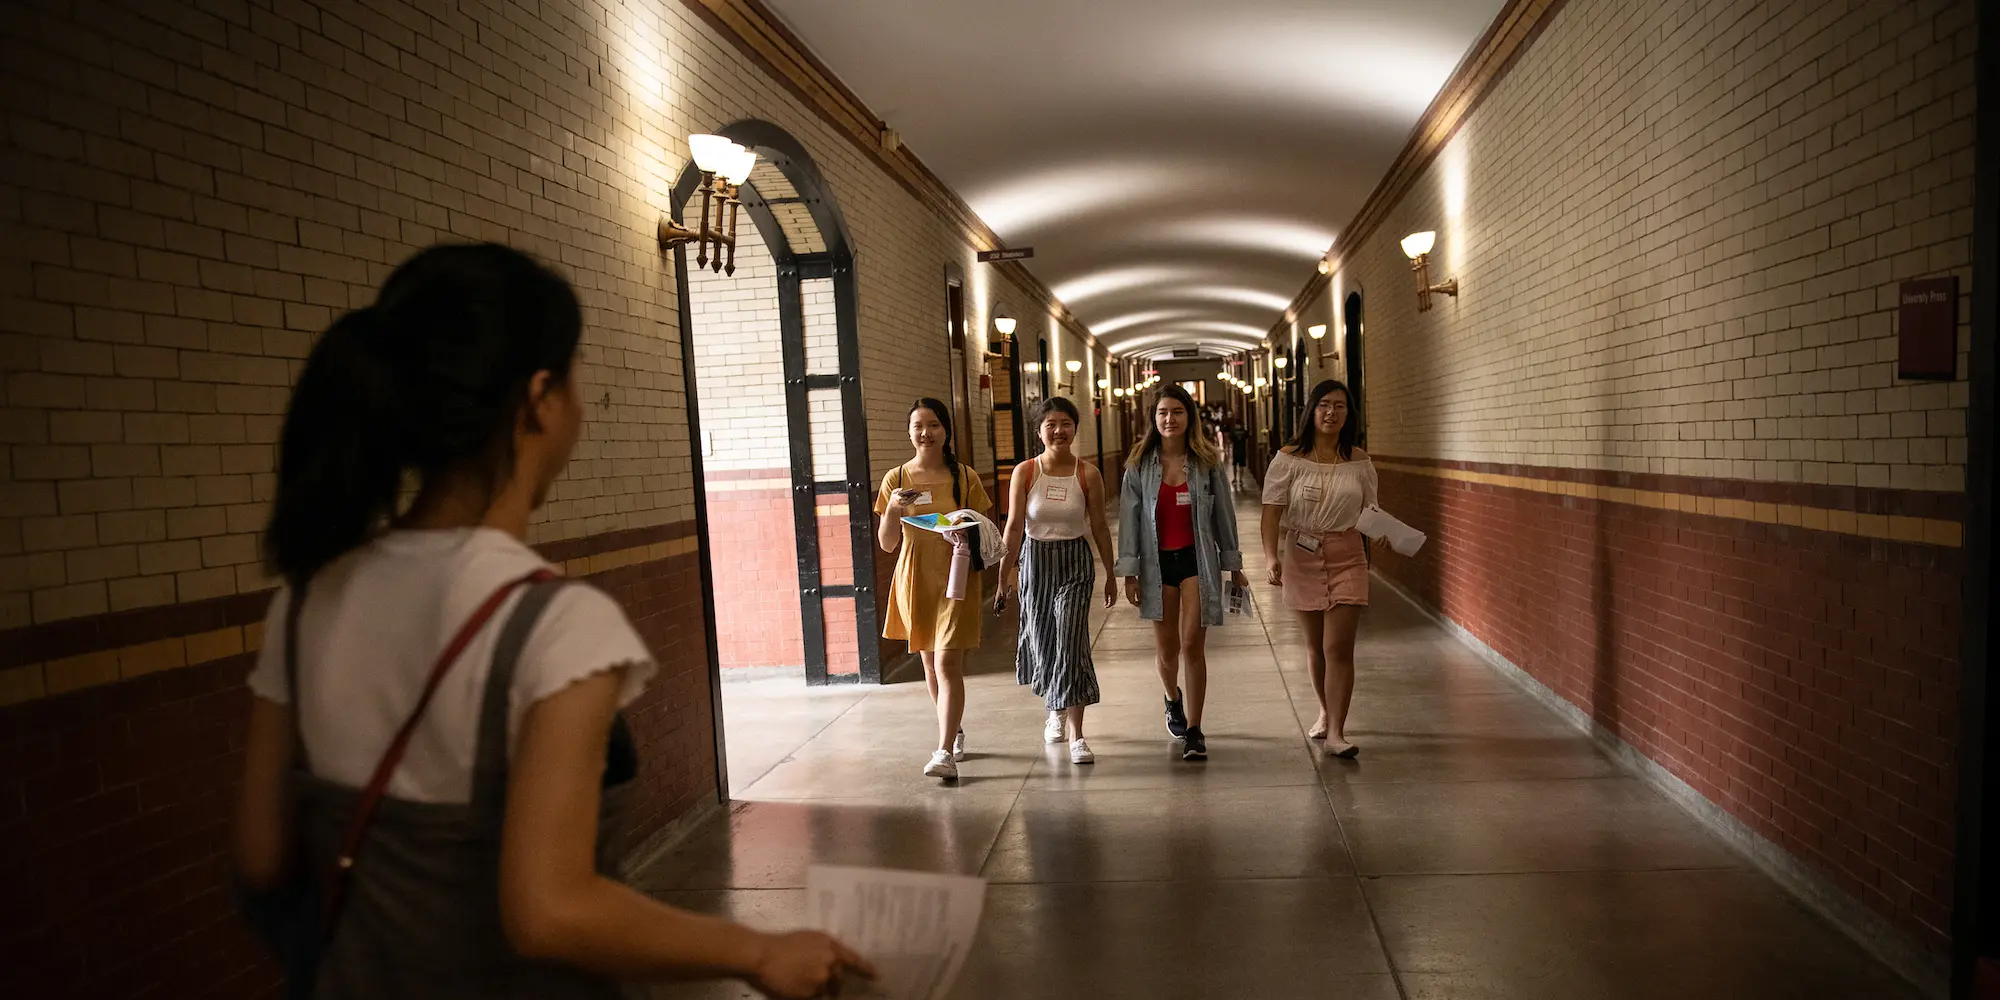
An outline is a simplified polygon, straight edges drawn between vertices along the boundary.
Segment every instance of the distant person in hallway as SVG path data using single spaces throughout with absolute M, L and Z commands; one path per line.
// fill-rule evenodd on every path
M 1341 381 L 1329 380 L 1317 384 L 1307 402 L 1307 418 L 1293 442 L 1272 458 L 1263 488 L 1261 526 L 1265 552 L 1270 553 L 1269 582 L 1281 588 L 1287 605 L 1298 614 L 1304 628 L 1309 670 L 1320 700 L 1320 713 L 1308 736 L 1324 740 L 1327 754 L 1352 759 L 1360 749 L 1347 738 L 1346 725 L 1355 682 L 1354 650 L 1359 621 L 1369 602 L 1369 570 L 1365 539 L 1355 527 L 1361 513 L 1377 501 L 1377 473 L 1365 451 L 1356 446 L 1351 393 Z
M 1128 460 L 1128 473 L 1123 479 L 1116 574 L 1124 579 L 1127 599 L 1139 607 L 1142 618 L 1155 622 L 1156 660 L 1165 693 L 1165 711 L 1169 735 L 1181 742 L 1184 760 L 1204 759 L 1208 753 L 1201 725 L 1206 692 L 1205 629 L 1223 624 L 1223 571 L 1233 572 L 1236 584 L 1245 586 L 1233 501 L 1225 468 L 1212 440 L 1196 426 L 1200 412 L 1183 387 L 1163 385 L 1152 407 L 1153 423 L 1139 448 Z
M 625 995 L 619 981 L 738 978 L 775 998 L 820 997 L 866 963 L 821 933 L 771 934 L 667 906 L 621 884 L 615 872 L 623 846 L 620 803 L 637 787 L 638 755 L 622 717 L 657 668 L 647 645 L 612 598 L 586 584 L 564 582 L 525 540 L 530 519 L 567 463 L 583 422 L 582 391 L 572 380 L 581 330 L 579 302 L 565 280 L 520 252 L 496 245 L 456 245 L 424 250 L 390 274 L 374 305 L 344 315 L 317 341 L 294 390 L 282 429 L 275 502 L 265 541 L 272 571 L 285 581 L 271 605 L 250 687 L 253 695 L 232 838 L 232 866 L 248 915 L 283 959 L 290 996 L 332 1000 L 501 997 L 606 998 Z M 407 476 L 417 489 L 406 508 L 399 499 Z
M 1233 467 L 1233 475 L 1232 486 L 1241 490 L 1247 468 L 1249 437 L 1246 429 L 1240 421 L 1232 418 L 1229 425 L 1230 449 Z
M 1080 765 L 1095 761 L 1084 735 L 1085 708 L 1100 701 L 1100 690 L 1090 651 L 1089 614 L 1095 576 L 1092 548 L 1104 562 L 1103 607 L 1113 607 L 1118 597 L 1111 539 L 1105 512 L 1105 488 L 1099 471 L 1072 454 L 1080 413 L 1071 401 L 1057 396 L 1039 405 L 1035 422 L 1046 451 L 1014 469 L 999 588 L 1001 598 L 1020 594 L 1020 629 L 1016 661 L 1017 682 L 1044 697 L 1049 713 L 1043 737 L 1048 744 L 1068 743 L 1072 763 Z
M 907 429 L 916 455 L 883 477 L 874 509 L 879 516 L 878 543 L 884 552 L 898 554 L 886 610 L 884 638 L 907 640 L 910 650 L 919 651 L 939 721 L 939 742 L 923 773 L 943 779 L 955 779 L 966 752 L 962 722 L 965 698 L 963 670 L 966 654 L 981 645 L 981 581 L 974 575 L 965 598 L 954 601 L 945 595 L 956 540 L 902 523 L 903 516 L 952 513 L 963 508 L 989 514 L 991 505 L 978 474 L 956 460 L 948 406 L 934 398 L 921 398 L 911 406 Z

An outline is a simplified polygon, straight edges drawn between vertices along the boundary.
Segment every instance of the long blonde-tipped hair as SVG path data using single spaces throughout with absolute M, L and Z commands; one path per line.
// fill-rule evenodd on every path
M 1221 456 L 1213 437 L 1207 432 L 1205 419 L 1186 390 L 1177 385 L 1167 384 L 1161 387 L 1145 411 L 1147 422 L 1147 432 L 1140 446 L 1128 458 L 1127 467 L 1138 468 L 1148 456 L 1157 454 L 1163 440 L 1158 430 L 1157 409 L 1162 400 L 1173 399 L 1183 406 L 1187 414 L 1186 440 L 1188 451 L 1201 466 L 1212 468 L 1220 464 Z

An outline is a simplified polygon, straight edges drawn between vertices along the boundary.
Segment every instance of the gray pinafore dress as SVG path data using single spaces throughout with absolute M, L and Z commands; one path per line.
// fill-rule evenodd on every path
M 291 995 L 324 1000 L 462 1000 L 501 998 L 548 1000 L 624 1000 L 633 996 L 622 984 L 567 966 L 521 958 L 509 946 L 502 931 L 498 893 L 500 848 L 507 786 L 509 691 L 523 647 L 548 603 L 567 580 L 528 583 L 499 637 L 483 696 L 470 802 L 463 804 L 426 803 L 383 797 L 354 866 L 339 919 L 319 959 L 316 978 L 308 993 L 292 983 Z M 331 871 L 360 792 L 310 775 L 302 744 L 294 782 L 301 846 L 308 872 Z M 623 849 L 622 807 L 636 775 L 637 759 L 629 729 L 620 715 L 610 736 L 596 856 L 598 872 L 613 878 Z M 291 692 L 299 692 L 296 639 L 288 644 L 286 668 Z M 293 600 L 293 638 L 301 599 Z M 292 697 L 296 733 L 298 696 Z

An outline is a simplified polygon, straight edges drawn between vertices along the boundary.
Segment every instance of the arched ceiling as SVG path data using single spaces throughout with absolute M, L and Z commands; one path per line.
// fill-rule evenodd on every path
M 1218 354 L 1258 343 L 1390 165 L 1425 107 L 1504 4 L 1496 0 L 765 0 L 805 43 L 1011 246 L 1036 249 L 1029 266 L 1114 354 L 1149 355 L 1196 344 Z

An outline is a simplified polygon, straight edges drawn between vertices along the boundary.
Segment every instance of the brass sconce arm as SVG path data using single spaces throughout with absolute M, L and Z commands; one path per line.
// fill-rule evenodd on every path
M 1427 311 L 1432 308 L 1431 296 L 1439 294 L 1455 297 L 1459 294 L 1459 282 L 1454 278 L 1433 284 L 1430 280 L 1428 265 L 1428 254 L 1419 254 L 1412 261 L 1412 270 L 1417 272 L 1420 286 L 1418 292 L 1419 312 Z

